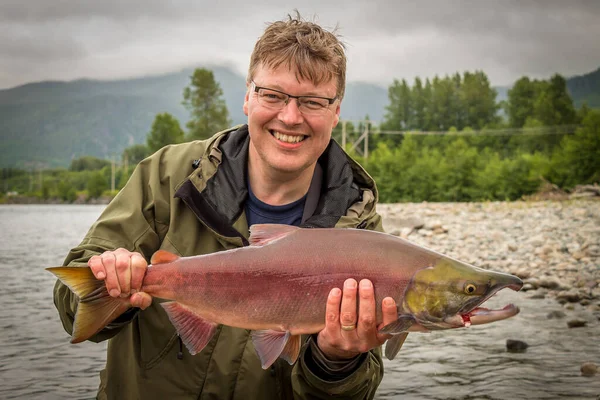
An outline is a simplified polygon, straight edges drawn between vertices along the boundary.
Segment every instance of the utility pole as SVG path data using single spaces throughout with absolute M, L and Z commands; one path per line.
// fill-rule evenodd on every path
M 345 151 L 346 143 L 346 120 L 343 120 L 342 123 L 342 149 L 344 149 Z
M 114 192 L 115 188 L 115 163 L 114 156 L 115 155 L 111 156 L 111 192 Z
M 368 148 L 369 142 L 368 144 L 369 134 L 369 120 L 365 121 L 364 142 L 364 150 L 363 152 L 365 161 L 368 160 Z

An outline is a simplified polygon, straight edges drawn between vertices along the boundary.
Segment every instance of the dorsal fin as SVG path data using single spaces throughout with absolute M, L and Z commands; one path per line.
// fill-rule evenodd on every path
M 250 227 L 250 231 L 249 244 L 256 246 L 262 246 L 273 242 L 295 232 L 301 228 L 295 226 L 279 224 L 255 224 Z
M 172 253 L 165 250 L 157 250 L 153 255 L 151 259 L 151 264 L 154 265 L 172 262 L 178 259 L 180 257 L 175 254 Z

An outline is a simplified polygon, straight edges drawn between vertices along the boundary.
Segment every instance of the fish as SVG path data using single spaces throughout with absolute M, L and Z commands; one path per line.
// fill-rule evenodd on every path
M 385 345 L 385 356 L 394 360 L 409 333 L 466 327 L 499 321 L 516 315 L 520 309 L 512 303 L 501 309 L 491 310 L 480 306 L 502 288 L 518 291 L 524 283 L 517 276 L 476 267 L 388 233 L 349 228 L 305 228 L 275 224 L 256 224 L 251 226 L 248 246 L 202 255 L 183 257 L 160 249 L 152 256 L 140 289 L 158 299 L 191 355 L 199 353 L 207 345 L 220 324 L 251 330 L 252 341 L 264 369 L 268 368 L 280 357 L 292 364 L 297 360 L 301 347 L 301 335 L 319 333 L 325 326 L 326 300 L 331 289 L 343 287 L 343 282 L 348 278 L 372 280 L 375 293 L 377 325 L 382 323 L 381 301 L 388 296 L 396 301 L 398 313 L 397 321 L 380 328 L 380 332 L 391 335 Z M 72 344 L 86 341 L 131 307 L 129 298 L 113 298 L 108 294 L 104 281 L 97 280 L 89 267 L 46 267 L 79 298 L 71 339 Z

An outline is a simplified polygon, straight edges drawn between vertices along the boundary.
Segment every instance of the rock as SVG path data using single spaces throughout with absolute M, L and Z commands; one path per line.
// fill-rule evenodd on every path
M 539 286 L 545 288 L 550 289 L 554 289 L 554 290 L 563 288 L 563 284 L 562 284 L 561 280 L 556 277 L 542 277 L 539 282 Z
M 572 289 L 568 291 L 563 291 L 559 292 L 556 296 L 556 299 L 560 301 L 563 300 L 573 303 L 580 302 L 578 301 L 582 300 L 581 294 L 578 290 L 574 289 Z
M 585 327 L 587 325 L 587 321 L 585 320 L 576 318 L 576 319 L 569 320 L 567 323 L 568 327 L 571 328 Z
M 528 298 L 532 299 L 545 299 L 546 295 L 544 292 L 537 292 L 535 293 Z
M 582 376 L 584 376 L 588 377 L 593 376 L 597 373 L 599 369 L 597 365 L 591 362 L 585 362 L 581 365 L 580 369 Z
M 522 279 L 526 279 L 530 278 L 532 274 L 530 269 L 526 268 L 527 267 L 523 267 L 518 269 L 513 273 L 517 276 Z
M 529 346 L 526 342 L 518 340 L 508 339 L 507 338 L 506 345 L 507 351 L 513 353 L 524 353 Z
M 557 310 L 553 311 L 551 311 L 551 312 L 547 314 L 547 318 L 550 319 L 555 319 L 553 318 L 560 319 L 566 317 L 566 315 L 563 311 Z

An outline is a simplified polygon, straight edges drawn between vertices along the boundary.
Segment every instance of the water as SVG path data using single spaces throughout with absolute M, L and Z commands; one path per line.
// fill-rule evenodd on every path
M 551 311 L 564 309 L 553 300 L 531 300 L 527 294 L 503 291 L 488 302 L 498 308 L 510 302 L 520 305 L 521 313 L 512 319 L 494 324 L 427 334 L 411 333 L 395 361 L 385 361 L 386 373 L 376 399 L 597 399 L 600 394 L 600 376 L 581 377 L 580 365 L 587 360 L 600 365 L 600 322 L 590 312 L 578 307 L 572 311 L 566 310 L 567 319 L 549 319 L 545 316 Z M 104 366 L 106 345 L 90 343 L 71 345 L 53 305 L 52 292 L 55 278 L 43 268 L 61 264 L 69 249 L 78 244 L 102 210 L 103 206 L 54 205 L 42 206 L 0 206 L 0 274 L 2 285 L 0 292 L 0 399 L 87 399 L 95 397 L 99 382 L 98 373 Z M 508 338 L 526 341 L 530 346 L 524 354 L 506 353 L 505 343 Z M 568 329 L 566 320 L 580 316 L 588 321 L 587 327 Z

